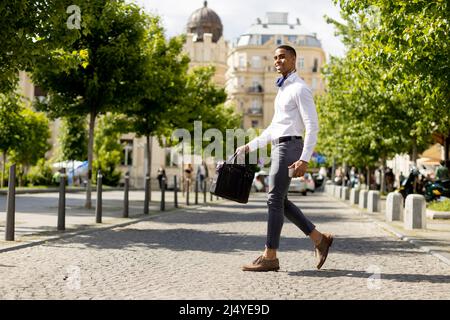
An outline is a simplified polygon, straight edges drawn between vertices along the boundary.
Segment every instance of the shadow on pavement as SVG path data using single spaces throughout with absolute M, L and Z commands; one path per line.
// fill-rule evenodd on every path
M 215 205 L 212 207 L 205 208 L 205 207 L 197 209 L 196 212 L 184 213 L 169 215 L 160 218 L 156 221 L 163 223 L 172 224 L 184 223 L 182 224 L 200 225 L 211 224 L 249 222 L 263 222 L 267 221 L 267 208 L 261 207 L 256 207 L 261 210 L 249 212 L 250 208 L 245 209 L 245 207 L 233 206 L 231 208 L 235 208 L 234 212 L 226 211 L 227 208 L 221 207 L 225 210 L 218 210 L 219 206 Z M 303 211 L 306 217 L 310 219 L 314 223 L 323 223 L 335 221 L 346 222 L 355 220 L 353 219 L 331 213 L 328 215 L 324 215 L 322 211 L 321 213 L 307 212 Z M 285 223 L 290 223 L 290 221 L 285 217 Z
M 133 250 L 133 248 L 166 249 L 177 251 L 187 250 L 222 253 L 227 252 L 251 251 L 262 252 L 266 239 L 266 235 L 249 235 L 241 233 L 209 231 L 179 228 L 173 229 L 151 229 L 145 230 L 127 227 L 97 232 L 60 240 L 59 243 L 68 244 L 79 244 L 87 248 L 106 249 L 116 249 Z M 416 250 L 410 250 L 413 246 L 400 241 L 392 241 L 380 238 L 336 238 L 330 251 L 330 256 L 334 253 L 341 253 L 360 256 L 381 255 L 398 255 L 427 253 Z M 295 252 L 312 254 L 313 250 L 312 242 L 299 232 L 299 238 L 281 236 L 280 247 L 280 252 Z M 45 246 L 57 247 L 58 243 L 49 243 Z
M 327 270 L 305 270 L 293 272 L 287 272 L 291 276 L 307 277 L 326 278 L 346 277 L 355 278 L 364 278 L 368 279 L 375 274 L 369 272 L 357 270 L 349 270 L 329 269 Z M 450 283 L 450 276 L 440 275 L 409 274 L 392 274 L 380 273 L 379 275 L 381 280 L 393 280 L 399 282 L 419 282 L 442 283 Z

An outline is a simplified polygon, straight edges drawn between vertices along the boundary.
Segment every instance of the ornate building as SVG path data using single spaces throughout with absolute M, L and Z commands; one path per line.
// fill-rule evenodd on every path
M 256 22 L 243 34 L 239 38 L 231 50 L 228 59 L 228 67 L 226 87 L 229 100 L 234 102 L 240 112 L 244 115 L 242 125 L 245 130 L 251 127 L 258 128 L 266 128 L 270 123 L 274 113 L 273 105 L 277 90 L 275 83 L 278 76 L 273 64 L 273 55 L 277 46 L 284 44 L 294 47 L 297 52 L 297 71 L 315 93 L 323 92 L 324 86 L 320 74 L 320 70 L 326 59 L 325 53 L 316 34 L 310 32 L 302 26 L 298 18 L 294 24 L 288 23 L 288 13 L 278 12 L 268 12 L 264 21 L 258 18 Z
M 188 20 L 187 27 L 187 37 L 184 50 L 188 55 L 191 61 L 190 67 L 213 65 L 216 69 L 214 80 L 216 84 L 224 87 L 226 81 L 225 76 L 227 69 L 228 44 L 223 37 L 223 26 L 220 18 L 213 10 L 207 7 L 207 1 L 205 1 L 203 7 L 193 12 Z

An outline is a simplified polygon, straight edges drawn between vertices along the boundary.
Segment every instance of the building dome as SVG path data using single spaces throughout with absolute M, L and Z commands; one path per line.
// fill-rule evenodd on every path
M 216 42 L 221 38 L 223 34 L 223 26 L 221 20 L 217 14 L 212 10 L 207 7 L 207 1 L 204 2 L 204 7 L 201 8 L 192 13 L 188 21 L 187 26 L 187 32 L 192 33 L 197 35 L 197 41 L 203 41 L 203 33 L 211 33 L 213 36 L 211 41 Z

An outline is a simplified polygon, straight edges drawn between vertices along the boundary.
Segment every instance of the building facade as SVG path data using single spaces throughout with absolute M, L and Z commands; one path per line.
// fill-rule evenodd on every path
M 288 21 L 288 13 L 278 12 L 268 12 L 264 20 L 259 19 L 245 33 L 241 35 L 231 49 L 228 58 L 228 66 L 226 86 L 229 102 L 234 102 L 238 112 L 243 115 L 242 127 L 246 129 L 253 128 L 264 128 L 269 125 L 274 113 L 274 101 L 277 91 L 275 84 L 276 80 L 279 76 L 273 64 L 273 55 L 277 46 L 285 44 L 294 47 L 297 53 L 297 72 L 306 82 L 315 94 L 323 92 L 324 86 L 320 71 L 326 61 L 326 55 L 315 33 L 311 33 L 301 25 L 299 19 L 291 25 Z

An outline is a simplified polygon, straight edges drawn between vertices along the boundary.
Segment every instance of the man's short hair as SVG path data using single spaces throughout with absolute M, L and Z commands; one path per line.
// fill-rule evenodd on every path
M 296 50 L 292 47 L 288 45 L 281 45 L 276 48 L 277 49 L 284 49 L 294 55 L 295 58 L 296 56 Z

